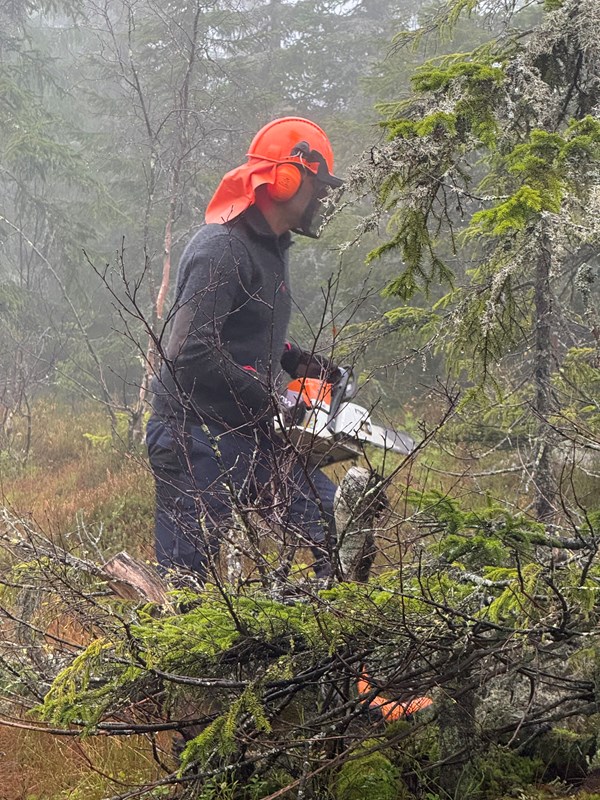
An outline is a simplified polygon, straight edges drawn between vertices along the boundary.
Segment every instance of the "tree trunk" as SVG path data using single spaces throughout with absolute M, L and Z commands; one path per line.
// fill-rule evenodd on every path
M 475 723 L 476 695 L 474 690 L 464 688 L 469 676 L 465 675 L 444 687 L 444 694 L 435 700 L 439 723 L 438 739 L 440 767 L 439 786 L 443 798 L 460 798 L 468 783 L 464 774 L 478 748 L 478 740 Z
M 549 221 L 542 217 L 539 241 L 539 252 L 536 265 L 534 294 L 535 320 L 534 384 L 535 388 L 534 409 L 537 420 L 537 451 L 533 471 L 533 476 L 536 496 L 535 501 L 536 516 L 541 521 L 550 522 L 553 515 L 554 482 L 552 472 L 552 449 L 551 434 L 547 422 L 551 409 L 552 401 L 551 377 L 553 360 L 552 343 L 552 300 L 550 282 L 550 274 L 552 261 L 550 237 L 548 231 Z
M 155 304 L 152 322 L 154 330 L 164 315 L 164 305 L 170 284 L 171 264 L 172 230 L 179 185 L 179 169 L 176 169 L 173 177 L 169 210 L 165 229 L 163 255 L 163 262 L 161 282 Z M 156 352 L 156 348 L 153 338 L 149 335 L 145 359 L 145 367 L 138 395 L 138 401 L 131 419 L 130 434 L 133 444 L 142 442 L 144 428 L 143 423 L 144 412 L 147 406 L 147 395 L 152 378 L 158 370 L 160 354 Z
M 179 91 L 178 132 L 178 145 L 171 171 L 168 214 L 165 225 L 162 274 L 159 290 L 156 299 L 152 324 L 153 328 L 163 319 L 165 302 L 170 284 L 173 229 L 176 218 L 182 171 L 192 149 L 188 139 L 189 99 L 190 87 L 197 59 L 200 21 L 204 8 L 203 4 L 197 1 L 189 43 L 190 47 L 185 74 Z M 150 336 L 146 353 L 144 374 L 141 383 L 131 428 L 131 434 L 134 441 L 141 441 L 143 434 L 143 415 L 147 405 L 147 394 L 153 375 L 158 371 L 160 355 L 156 350 L 153 340 Z

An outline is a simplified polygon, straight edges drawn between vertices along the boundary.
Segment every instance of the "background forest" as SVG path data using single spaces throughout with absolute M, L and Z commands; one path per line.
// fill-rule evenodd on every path
M 598 273 L 600 248 L 600 3 L 596 0 L 432 4 L 418 0 L 271 0 L 3 0 L 0 11 L 0 800 L 178 797 L 199 800 L 405 800 L 600 797 L 600 642 L 599 638 L 600 452 Z M 168 319 L 176 262 L 223 173 L 239 163 L 255 131 L 272 118 L 305 115 L 328 131 L 345 184 L 319 242 L 298 238 L 292 256 L 293 336 L 357 370 L 361 401 L 389 424 L 410 432 L 419 445 L 408 459 L 367 450 L 360 462 L 380 478 L 349 511 L 348 528 L 364 525 L 363 505 L 383 483 L 390 507 L 374 525 L 377 551 L 368 581 L 346 574 L 322 587 L 298 564 L 283 592 L 261 579 L 229 582 L 225 574 L 203 590 L 181 587 L 153 600 L 118 597 L 102 566 L 120 550 L 152 562 L 153 486 L 142 446 L 147 384 Z M 400 713 L 418 696 L 434 702 L 415 714 Z

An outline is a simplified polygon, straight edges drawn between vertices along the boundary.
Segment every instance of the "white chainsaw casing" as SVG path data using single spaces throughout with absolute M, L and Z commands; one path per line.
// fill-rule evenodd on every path
M 332 422 L 333 434 L 345 434 L 353 437 L 357 437 L 361 431 L 369 435 L 372 431 L 372 426 L 368 411 L 364 408 L 356 404 L 348 402 L 342 402 Z
M 313 462 L 323 465 L 358 457 L 361 452 L 360 445 L 366 443 L 407 456 L 414 448 L 414 442 L 408 435 L 384 428 L 372 423 L 369 412 L 363 407 L 351 402 L 342 402 L 332 420 L 329 419 L 330 405 L 321 400 L 313 402 L 302 425 L 295 426 L 286 433 L 292 442 L 300 449 L 307 449 Z M 298 393 L 288 389 L 287 398 L 297 399 Z

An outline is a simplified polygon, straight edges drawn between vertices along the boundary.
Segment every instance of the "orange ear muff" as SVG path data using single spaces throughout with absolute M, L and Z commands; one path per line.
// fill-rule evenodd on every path
M 300 187 L 302 182 L 302 174 L 298 167 L 290 163 L 286 164 L 278 164 L 276 170 L 276 178 L 274 183 L 268 185 L 267 190 L 270 197 L 275 201 L 282 202 L 289 200 L 294 196 Z

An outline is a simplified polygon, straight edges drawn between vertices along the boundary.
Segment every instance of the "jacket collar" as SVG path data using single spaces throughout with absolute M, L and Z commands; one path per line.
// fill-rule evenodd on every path
M 241 214 L 234 223 L 238 220 L 246 224 L 254 234 L 272 240 L 283 250 L 287 249 L 292 243 L 292 238 L 290 232 L 286 232 L 279 236 L 273 232 L 264 216 L 257 206 L 251 205 L 248 209 Z

